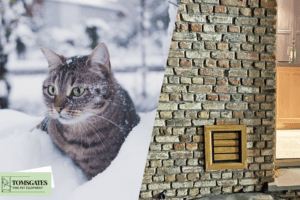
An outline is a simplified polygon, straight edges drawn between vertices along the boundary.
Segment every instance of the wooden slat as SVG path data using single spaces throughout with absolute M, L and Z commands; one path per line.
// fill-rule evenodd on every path
M 214 146 L 230 146 L 232 147 L 239 146 L 239 140 L 214 140 Z
M 214 154 L 214 160 L 218 161 L 227 160 L 238 160 L 239 158 L 239 154 Z
M 239 151 L 239 147 L 215 147 L 214 149 L 214 153 L 238 153 Z
M 239 139 L 239 133 L 214 133 L 213 136 L 214 139 Z

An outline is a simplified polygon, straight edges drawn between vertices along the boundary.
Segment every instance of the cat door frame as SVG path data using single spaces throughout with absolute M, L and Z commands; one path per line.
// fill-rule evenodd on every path
M 247 129 L 246 125 L 204 125 L 205 139 L 205 162 L 206 170 L 213 170 L 234 169 L 247 169 Z M 223 148 L 233 148 L 237 149 L 238 158 L 235 160 L 226 160 L 218 161 L 214 159 L 216 155 L 213 151 L 215 140 L 213 136 L 216 133 L 218 133 L 225 136 L 224 142 L 230 140 L 230 137 L 228 133 L 232 135 L 236 134 L 238 139 L 232 140 L 234 142 L 233 147 L 227 146 Z M 234 154 L 228 153 L 218 154 L 218 156 L 224 155 L 224 159 L 227 155 L 234 156 Z M 225 137 L 229 136 L 228 138 Z

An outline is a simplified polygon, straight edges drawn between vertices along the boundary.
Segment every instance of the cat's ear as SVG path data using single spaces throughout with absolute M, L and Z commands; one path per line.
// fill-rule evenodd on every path
M 108 71 L 110 71 L 111 68 L 110 63 L 110 58 L 108 50 L 105 44 L 104 43 L 100 43 L 102 44 L 97 45 L 93 51 L 90 55 L 87 61 L 91 66 L 92 68 L 100 70 L 101 66 L 103 69 L 103 67 Z
M 49 49 L 41 45 L 39 46 L 44 55 L 48 62 L 50 70 L 51 69 L 53 69 L 64 63 L 66 60 L 67 59 L 63 56 L 58 55 Z

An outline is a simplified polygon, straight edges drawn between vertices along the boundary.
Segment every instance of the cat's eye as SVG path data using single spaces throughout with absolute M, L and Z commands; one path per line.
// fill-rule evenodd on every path
M 49 94 L 53 96 L 55 96 L 57 94 L 57 90 L 55 86 L 49 86 L 48 89 Z
M 73 89 L 73 94 L 76 96 L 81 96 L 84 92 L 84 88 L 79 87 L 81 88 L 77 87 Z

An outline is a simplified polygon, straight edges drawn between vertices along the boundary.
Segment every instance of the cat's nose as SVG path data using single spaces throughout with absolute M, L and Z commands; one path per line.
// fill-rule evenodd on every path
M 55 107 L 55 108 L 59 114 L 64 108 L 62 107 Z

